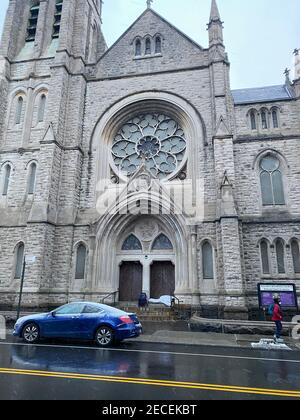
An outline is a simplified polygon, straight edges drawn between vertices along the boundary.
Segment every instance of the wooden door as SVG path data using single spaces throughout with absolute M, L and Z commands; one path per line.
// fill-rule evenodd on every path
M 156 299 L 160 298 L 161 296 L 168 295 L 173 296 L 175 292 L 175 269 L 174 265 L 170 262 L 166 262 L 162 261 L 163 262 L 154 262 L 151 268 L 150 291 L 151 298 Z
M 120 268 L 119 296 L 119 302 L 137 302 L 142 291 L 142 284 L 143 268 L 140 262 L 123 262 Z

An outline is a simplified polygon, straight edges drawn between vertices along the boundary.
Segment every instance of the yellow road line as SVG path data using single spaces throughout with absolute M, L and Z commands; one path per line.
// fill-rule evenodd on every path
M 174 387 L 186 389 L 193 389 L 224 392 L 263 395 L 286 397 L 300 398 L 300 391 L 284 390 L 275 389 L 255 388 L 243 387 L 227 385 L 207 384 L 188 382 L 183 382 L 163 380 L 146 379 L 125 377 L 108 376 L 61 372 L 53 372 L 34 370 L 26 370 L 16 369 L 0 368 L 0 374 L 28 375 L 32 376 L 54 378 L 83 380 L 122 383 L 153 386 L 170 387 Z

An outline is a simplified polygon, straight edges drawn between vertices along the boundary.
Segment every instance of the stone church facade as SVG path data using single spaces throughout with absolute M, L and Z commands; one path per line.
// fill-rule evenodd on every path
M 287 71 L 284 85 L 232 91 L 229 78 L 230 66 L 223 39 L 223 27 L 217 4 L 213 0 L 208 28 L 209 48 L 202 48 L 149 7 L 144 12 L 111 48 L 107 48 L 101 29 L 102 1 L 97 0 L 10 0 L 0 50 L 0 305 L 2 309 L 14 307 L 18 301 L 21 279 L 24 273 L 23 305 L 32 308 L 52 307 L 74 300 L 100 300 L 114 292 L 118 301 L 136 301 L 141 291 L 155 298 L 165 294 L 174 294 L 181 300 L 207 313 L 217 312 L 220 316 L 245 316 L 258 306 L 257 283 L 293 283 L 300 292 L 300 89 L 299 52 L 295 50 L 296 61 L 295 80 L 291 81 Z

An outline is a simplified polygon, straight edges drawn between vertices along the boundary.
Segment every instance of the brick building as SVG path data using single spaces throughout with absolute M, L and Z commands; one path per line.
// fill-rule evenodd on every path
M 208 28 L 209 46 L 205 49 L 189 38 L 149 7 L 111 47 L 107 48 L 101 29 L 102 1 L 96 0 L 10 0 L 0 50 L 0 305 L 3 309 L 15 306 L 18 299 L 24 256 L 35 256 L 35 262 L 26 265 L 23 302 L 27 307 L 52 307 L 68 301 L 82 299 L 99 301 L 108 294 L 116 292 L 118 301 L 136 301 L 142 290 L 154 298 L 170 293 L 207 313 L 217 312 L 222 316 L 245 316 L 258 306 L 257 283 L 294 283 L 300 291 L 300 147 L 300 53 L 295 49 L 295 81 L 290 81 L 288 71 L 284 85 L 232 91 L 229 78 L 230 66 L 223 39 L 223 27 L 217 5 L 213 0 Z M 190 202 L 188 211 L 180 204 Z

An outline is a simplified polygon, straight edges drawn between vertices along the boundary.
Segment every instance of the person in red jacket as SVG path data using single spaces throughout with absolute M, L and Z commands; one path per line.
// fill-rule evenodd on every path
M 281 337 L 282 327 L 283 329 L 282 325 L 283 315 L 280 304 L 281 303 L 279 298 L 275 297 L 274 300 L 274 308 L 273 312 L 272 321 L 274 321 L 276 326 L 276 332 L 274 338 L 277 340 L 275 341 L 279 341 Z

